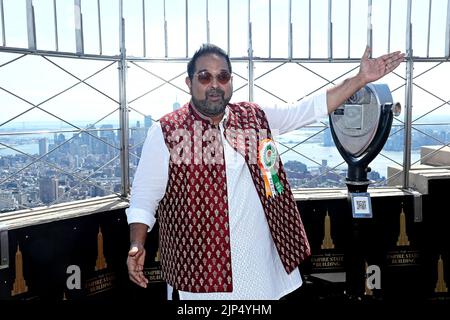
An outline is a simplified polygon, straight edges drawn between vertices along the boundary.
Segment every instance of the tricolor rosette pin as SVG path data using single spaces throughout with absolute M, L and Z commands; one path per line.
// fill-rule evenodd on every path
M 259 147 L 259 151 L 258 164 L 262 172 L 265 186 L 266 196 L 275 196 L 282 193 L 284 189 L 280 181 L 276 171 L 276 163 L 278 159 L 278 155 L 276 147 L 274 141 L 270 139 L 265 139 L 260 142 Z

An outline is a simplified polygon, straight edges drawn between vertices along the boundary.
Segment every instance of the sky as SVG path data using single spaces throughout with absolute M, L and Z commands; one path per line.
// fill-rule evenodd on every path
M 269 50 L 269 0 L 230 0 L 230 30 L 231 46 L 227 49 L 227 0 L 188 0 L 189 44 L 186 49 L 185 0 L 125 0 L 123 4 L 127 53 L 129 57 L 144 57 L 143 2 L 145 9 L 145 58 L 165 58 L 164 31 L 164 12 L 167 24 L 168 58 L 185 58 L 193 54 L 200 44 L 207 41 L 207 16 L 209 23 L 209 41 L 229 50 L 231 58 L 247 57 L 248 37 L 248 16 L 252 22 L 253 56 L 260 57 L 288 58 L 289 54 L 289 10 L 292 22 L 292 55 L 296 58 L 306 58 L 309 54 L 308 30 L 311 23 L 311 58 L 328 58 L 328 0 L 292 0 L 290 11 L 289 0 L 271 0 L 272 15 L 271 46 Z M 20 96 L 32 104 L 19 99 L 0 89 L 1 114 L 0 124 L 18 116 L 11 124 L 32 121 L 50 121 L 56 118 L 35 107 L 40 106 L 58 117 L 73 121 L 95 121 L 107 116 L 105 120 L 118 121 L 118 79 L 117 64 L 109 66 L 110 61 L 93 61 L 51 57 L 47 59 L 29 55 L 0 68 L 0 87 Z M 190 99 L 184 82 L 186 62 L 177 63 L 143 62 L 128 65 L 128 80 L 127 97 L 131 108 L 130 117 L 134 122 L 149 113 L 155 120 L 170 110 L 176 100 L 182 104 Z M 305 66 L 323 77 L 313 75 L 301 65 L 284 65 L 255 81 L 263 89 L 255 88 L 255 102 L 278 103 L 295 101 L 335 78 L 356 67 L 358 63 L 312 63 Z M 356 0 L 332 0 L 331 5 L 333 28 L 333 58 L 360 58 L 367 42 L 368 1 Z M 97 55 L 119 55 L 119 0 L 81 0 L 83 20 L 85 53 Z M 428 35 L 428 11 L 430 0 L 412 0 L 413 55 L 420 57 L 443 57 L 445 53 L 445 36 L 448 0 L 433 0 Z M 373 57 L 395 50 L 406 51 L 406 12 L 408 0 L 393 0 L 390 42 L 388 36 L 389 0 L 372 0 L 371 20 L 373 31 Z M 449 100 L 445 79 L 450 69 L 447 62 L 415 80 L 420 87 L 413 90 L 414 114 L 417 117 Z M 27 48 L 26 0 L 3 0 L 5 22 L 4 39 L 6 47 Z M 37 49 L 56 51 L 53 11 L 53 0 L 34 0 Z M 56 0 L 57 12 L 58 50 L 64 52 L 75 52 L 74 0 Z M 247 63 L 234 62 L 234 89 L 245 86 L 247 74 Z M 397 70 L 398 75 L 390 75 L 384 79 L 393 90 L 402 86 L 406 66 L 402 64 Z M 57 66 L 62 67 L 82 80 L 101 68 L 108 67 L 87 81 L 92 87 L 80 83 L 58 97 L 45 101 L 79 81 Z M 272 63 L 255 63 L 255 78 L 279 65 Z M 248 100 L 248 88 L 244 87 L 234 93 L 233 101 Z M 414 74 L 419 74 L 438 63 L 415 63 Z M 6 63 L 21 54 L 0 53 L 0 64 Z M 394 100 L 404 103 L 404 88 L 393 91 Z M 349 2 L 352 9 L 349 53 L 348 22 Z M 437 114 L 450 114 L 448 106 L 437 110 Z M 161 79 L 172 79 L 175 86 L 165 85 Z M 98 4 L 100 4 L 101 34 L 98 25 Z M 313 18 L 309 21 L 308 8 L 310 4 Z M 277 98 L 265 91 L 269 91 L 283 100 Z M 429 36 L 431 41 L 428 49 L 427 42 Z M 99 43 L 100 33 L 102 41 L 101 49 Z M 21 115 L 30 108 L 34 110 Z M 152 71 L 153 75 L 142 68 Z

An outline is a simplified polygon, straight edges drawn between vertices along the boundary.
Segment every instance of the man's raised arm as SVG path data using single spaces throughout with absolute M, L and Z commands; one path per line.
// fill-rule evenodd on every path
M 357 91 L 369 83 L 378 80 L 398 67 L 400 63 L 404 60 L 404 53 L 400 53 L 399 51 L 383 55 L 377 58 L 369 58 L 370 48 L 367 46 L 361 61 L 360 68 L 358 74 L 327 90 L 327 104 L 329 113 L 333 112 L 338 107 L 342 104 Z

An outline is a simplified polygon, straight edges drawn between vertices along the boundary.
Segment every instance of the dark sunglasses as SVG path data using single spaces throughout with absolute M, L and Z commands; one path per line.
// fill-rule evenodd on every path
M 211 83 L 214 77 L 210 72 L 206 71 L 202 71 L 196 74 L 194 75 L 196 75 L 199 82 L 203 85 L 207 85 Z M 221 84 L 223 85 L 227 84 L 230 80 L 231 79 L 231 75 L 229 72 L 225 71 L 221 71 L 220 73 L 215 76 L 216 80 Z

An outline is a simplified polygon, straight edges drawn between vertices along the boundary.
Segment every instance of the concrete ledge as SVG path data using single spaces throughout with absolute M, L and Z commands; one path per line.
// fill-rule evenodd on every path
M 420 152 L 421 160 L 421 164 L 433 166 L 450 166 L 450 147 L 446 146 L 445 147 L 439 146 L 422 146 Z
M 128 202 L 127 200 L 114 195 L 105 197 L 95 198 L 56 205 L 48 207 L 42 207 L 5 213 L 0 215 L 0 230 L 10 230 L 38 224 L 47 223 L 96 213 L 101 212 L 105 212 L 124 208 L 128 207 Z
M 425 165 L 417 165 L 411 168 L 409 172 L 409 177 L 410 187 L 417 190 L 422 194 L 428 194 L 428 184 L 429 180 L 436 179 L 450 179 L 450 166 L 438 167 L 434 167 L 429 165 Z M 388 177 L 395 175 L 395 177 L 391 178 L 388 182 L 389 185 L 394 186 L 403 184 L 403 174 L 400 172 L 404 169 L 399 166 L 389 166 L 387 172 Z

